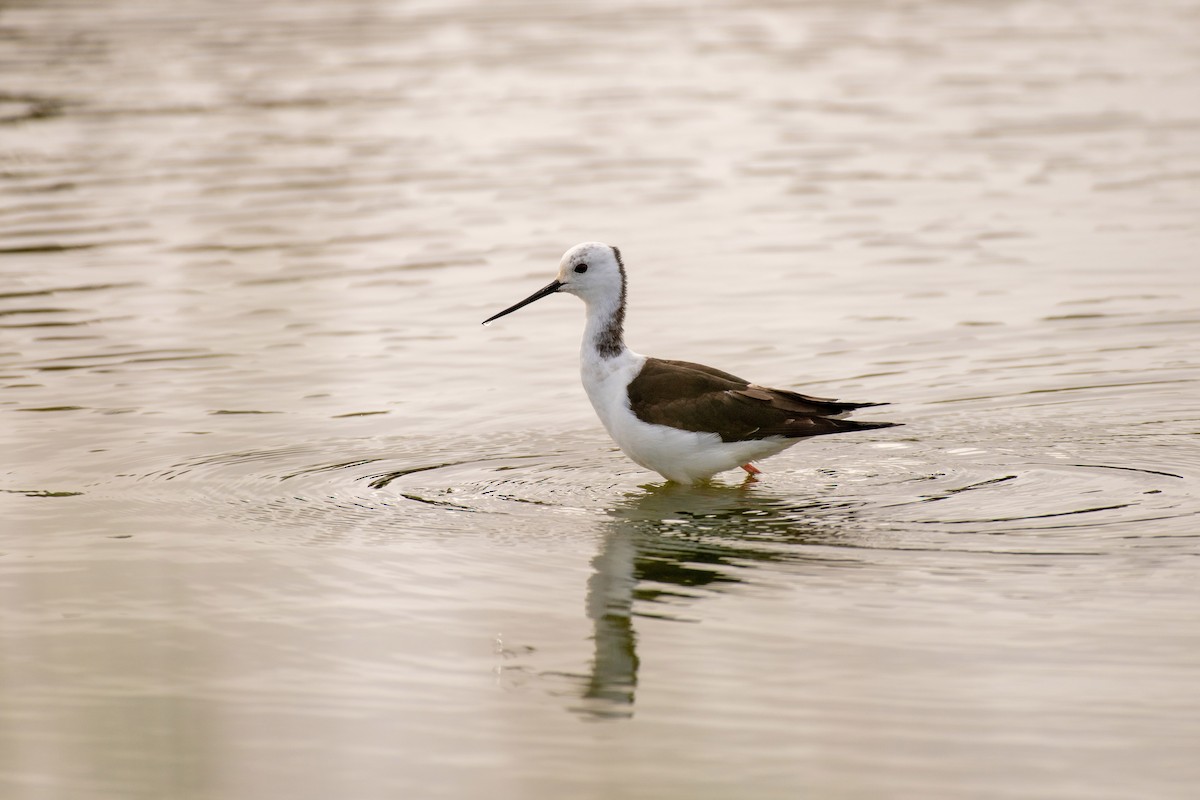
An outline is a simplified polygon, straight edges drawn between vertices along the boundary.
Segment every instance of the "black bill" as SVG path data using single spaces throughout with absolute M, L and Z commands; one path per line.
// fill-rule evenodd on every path
M 485 320 L 482 324 L 487 324 L 497 319 L 513 312 L 539 299 L 556 292 L 564 285 L 556 279 L 545 287 L 541 289 L 525 299 Z

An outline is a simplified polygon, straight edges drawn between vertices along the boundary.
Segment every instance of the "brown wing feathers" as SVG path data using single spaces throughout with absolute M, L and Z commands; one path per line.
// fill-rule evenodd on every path
M 692 431 L 717 433 L 726 442 L 778 436 L 795 438 L 893 426 L 886 422 L 857 422 L 835 418 L 854 409 L 879 404 L 842 402 L 753 385 L 741 378 L 706 366 L 686 362 L 649 358 L 629 386 L 630 407 L 639 419 L 652 424 L 661 424 Z

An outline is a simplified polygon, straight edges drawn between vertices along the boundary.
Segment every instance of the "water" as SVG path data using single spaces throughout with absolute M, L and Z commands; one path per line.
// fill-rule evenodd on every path
M 1200 14 L 1193 3 L 855 3 L 659 5 L 368 2 L 111 2 L 7 2 L 0 10 L 0 793 L 7 798 L 507 797 L 1184 798 L 1200 779 L 1200 592 L 1197 581 L 1200 180 Z M 685 489 L 663 484 L 616 453 L 589 409 L 575 373 L 582 307 L 555 296 L 483 329 L 478 322 L 546 283 L 567 246 L 594 238 L 621 245 L 631 277 L 628 341 L 642 353 L 707 362 L 768 384 L 891 406 L 864 414 L 906 427 L 806 442 L 765 463 L 761 481 Z

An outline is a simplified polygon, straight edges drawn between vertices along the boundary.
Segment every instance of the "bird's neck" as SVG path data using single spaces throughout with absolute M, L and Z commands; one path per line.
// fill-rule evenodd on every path
M 627 350 L 623 338 L 623 327 L 625 308 L 625 290 L 622 284 L 620 297 L 589 304 L 587 320 L 582 345 L 585 355 L 592 355 L 606 360 L 618 357 Z

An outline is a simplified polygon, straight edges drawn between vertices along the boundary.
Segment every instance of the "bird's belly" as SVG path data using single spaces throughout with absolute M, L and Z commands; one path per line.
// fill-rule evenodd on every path
M 714 433 L 701 433 L 660 425 L 651 425 L 638 419 L 633 431 L 625 431 L 613 436 L 622 450 L 637 463 L 673 481 L 684 483 L 709 479 L 714 475 L 758 459 L 772 456 L 797 441 L 778 437 L 740 441 L 723 441 Z
M 659 473 L 668 479 L 685 484 L 707 479 L 720 472 L 738 467 L 748 462 L 773 455 L 794 444 L 796 440 L 777 437 L 736 442 L 723 442 L 717 434 L 691 431 L 641 421 L 626 408 L 623 413 L 612 414 L 605 426 L 614 440 L 626 455 L 640 465 Z

